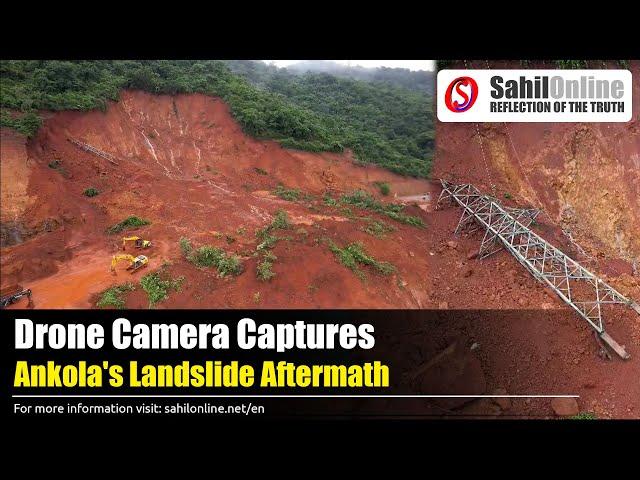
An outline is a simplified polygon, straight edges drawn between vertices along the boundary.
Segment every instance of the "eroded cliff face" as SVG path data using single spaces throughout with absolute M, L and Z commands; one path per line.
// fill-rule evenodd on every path
M 449 124 L 438 122 L 437 127 L 437 150 L 434 166 L 434 177 L 451 176 L 478 184 L 486 191 L 495 193 L 504 200 L 512 197 L 520 203 L 528 203 L 542 208 L 552 221 L 559 225 L 591 255 L 623 260 L 637 269 L 640 262 L 640 130 L 638 114 L 627 124 L 613 123 L 552 124 L 546 123 Z M 640 111 L 640 83 L 636 80 L 634 87 L 634 112 Z M 634 79 L 640 78 L 640 62 L 632 62 Z
M 428 231 L 400 223 L 382 239 L 365 232 L 368 220 L 361 215 L 324 204 L 325 192 L 335 197 L 360 188 L 382 199 L 377 182 L 388 182 L 394 195 L 424 193 L 429 182 L 403 177 L 377 167 L 359 165 L 349 154 L 313 153 L 283 149 L 274 141 L 262 141 L 245 135 L 222 100 L 204 95 L 157 96 L 137 91 L 126 91 L 104 111 L 43 113 L 45 120 L 36 137 L 29 141 L 12 131 L 2 129 L 2 204 L 0 208 L 2 232 L 1 287 L 20 282 L 32 288 L 37 308 L 95 307 L 95 295 L 114 284 L 138 280 L 143 273 L 114 277 L 108 272 L 112 255 L 121 251 L 121 235 L 108 235 L 106 229 L 132 215 L 148 219 L 152 224 L 135 233 L 151 239 L 154 246 L 148 253 L 151 272 L 166 262 L 174 275 L 186 277 L 181 295 L 172 295 L 162 306 L 194 308 L 233 307 L 420 307 L 427 303 L 424 283 L 428 252 L 415 246 L 416 238 L 424 242 Z M 246 270 L 238 277 L 221 279 L 213 272 L 198 268 L 186 261 L 178 243 L 185 236 L 197 245 L 210 244 L 242 257 Z M 341 246 L 359 240 L 374 257 L 393 263 L 399 270 L 390 277 L 372 274 L 365 284 L 351 271 L 339 263 L 327 245 L 328 237 Z M 286 211 L 293 225 L 274 249 L 276 277 L 268 283 L 256 278 L 256 231 L 269 225 L 278 210 Z M 300 191 L 300 202 L 287 201 L 272 193 L 280 185 Z M 126 306 L 148 308 L 146 294 L 136 291 L 128 297 Z M 116 164 L 82 149 L 69 140 L 81 141 L 109 154 Z M 100 194 L 90 198 L 82 194 L 88 188 L 95 188 Z M 406 207 L 416 215 L 425 215 L 418 207 Z

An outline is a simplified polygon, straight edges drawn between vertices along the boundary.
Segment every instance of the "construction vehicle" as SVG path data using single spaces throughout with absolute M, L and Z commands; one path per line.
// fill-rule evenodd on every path
M 149 261 L 146 256 L 142 255 L 135 257 L 129 254 L 117 254 L 113 256 L 111 264 L 111 270 L 114 275 L 116 274 L 116 266 L 119 261 L 124 260 L 128 261 L 129 263 L 126 270 L 128 270 L 132 273 L 148 265 Z
M 9 287 L 5 288 L 0 291 L 0 308 L 4 308 L 16 302 L 23 297 L 27 296 L 29 300 L 28 307 L 33 308 L 32 295 L 32 291 L 29 289 L 25 289 L 19 285 L 14 285 Z
M 129 237 L 122 237 L 122 250 L 124 251 L 126 247 L 126 243 L 131 241 L 134 242 L 134 246 L 138 249 L 143 248 L 148 248 L 152 246 L 151 241 L 142 239 L 141 237 L 135 236 Z

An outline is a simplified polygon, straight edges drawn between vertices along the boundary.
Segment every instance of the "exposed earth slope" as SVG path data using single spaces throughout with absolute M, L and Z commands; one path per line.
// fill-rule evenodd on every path
M 393 194 L 423 193 L 428 182 L 395 175 L 379 168 L 358 166 L 348 154 L 319 154 L 282 149 L 276 142 L 258 141 L 244 135 L 221 100 L 202 95 L 156 96 L 140 92 L 123 92 L 120 102 L 110 103 L 106 112 L 63 112 L 51 114 L 35 138 L 28 142 L 10 130 L 2 130 L 2 286 L 20 282 L 33 289 L 36 308 L 92 307 L 98 293 L 110 286 L 136 279 L 170 261 L 170 275 L 185 277 L 181 293 L 174 293 L 158 307 L 422 307 L 427 253 L 417 246 L 425 242 L 428 230 L 401 223 L 368 211 L 326 206 L 322 195 L 365 190 L 381 197 L 375 182 L 389 182 Z M 178 243 L 185 236 L 195 245 L 214 245 L 243 258 L 244 272 L 236 277 L 219 278 L 215 269 L 200 269 L 185 260 Z M 292 225 L 273 249 L 275 278 L 267 282 L 256 279 L 256 231 L 270 224 L 279 208 L 286 211 Z M 394 264 L 398 271 L 387 277 L 365 269 L 366 277 L 363 281 L 338 262 L 329 248 L 330 240 L 340 247 L 356 241 L 364 242 L 366 251 L 376 259 Z M 119 252 L 121 236 L 135 234 L 152 239 L 149 268 L 131 275 L 120 264 L 116 278 L 109 273 L 110 257 Z M 106 229 L 132 215 L 150 220 L 149 226 L 115 235 L 106 234 Z M 395 229 L 381 238 L 365 233 L 364 229 L 378 216 Z M 77 139 L 114 156 L 118 165 L 78 148 L 68 140 Z M 283 200 L 272 193 L 279 184 L 300 190 L 301 198 L 298 202 Z M 139 289 L 128 296 L 126 306 L 147 307 L 146 295 Z M 101 193 L 90 199 L 82 193 L 91 186 Z M 420 216 L 422 210 L 410 206 L 405 213 Z
M 436 151 L 432 175 L 461 183 L 471 183 L 508 206 L 541 208 L 543 212 L 532 229 L 632 299 L 640 300 L 640 127 L 636 113 L 640 110 L 640 83 L 635 81 L 633 96 L 634 120 L 625 124 L 511 124 L 473 124 L 437 122 Z M 494 379 L 494 387 L 530 394 L 553 391 L 579 395 L 578 404 L 581 411 L 594 413 L 598 418 L 619 417 L 637 417 L 640 410 L 640 349 L 640 317 L 626 307 L 606 308 L 606 330 L 631 352 L 631 361 L 607 361 L 598 356 L 598 348 L 590 328 L 557 297 L 532 277 L 508 254 L 500 253 L 485 260 L 471 262 L 474 273 L 487 280 L 483 308 L 502 308 L 506 297 L 515 299 L 523 309 L 538 309 L 539 315 L 523 315 L 527 322 L 490 321 L 483 327 L 472 324 L 475 339 L 482 336 L 480 351 L 484 371 Z M 515 414 L 552 411 L 548 400 L 517 401 L 509 411 Z M 521 68 L 519 64 L 481 60 L 452 65 L 447 68 Z M 456 286 L 462 297 L 479 288 L 467 279 L 461 279 Z M 500 408 L 490 401 L 481 409 L 476 401 L 465 409 L 469 412 L 486 412 Z M 483 235 L 476 233 L 458 241 L 478 245 Z M 630 67 L 636 80 L 640 74 L 640 62 L 632 61 Z M 502 275 L 501 266 L 513 267 L 507 276 Z M 456 308 L 460 300 L 457 296 L 450 302 Z M 537 63 L 529 67 L 556 68 Z M 459 254 L 458 262 L 465 262 L 463 254 Z M 601 63 L 589 68 L 602 68 Z M 468 335 L 468 328 L 460 333 Z

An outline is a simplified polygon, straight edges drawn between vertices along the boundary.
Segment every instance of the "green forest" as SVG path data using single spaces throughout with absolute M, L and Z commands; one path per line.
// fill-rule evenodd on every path
M 304 150 L 341 152 L 346 148 L 352 149 L 358 161 L 376 164 L 400 174 L 418 177 L 428 177 L 434 144 L 432 103 L 429 94 L 388 82 L 355 80 L 322 73 L 293 74 L 284 69 L 267 69 L 252 76 L 239 71 L 243 64 L 239 62 L 179 60 L 133 61 L 4 61 L 0 63 L 0 87 L 1 125 L 13 128 L 28 136 L 33 136 L 40 126 L 39 110 L 75 110 L 106 109 L 108 100 L 116 101 L 121 89 L 137 89 L 156 94 L 199 93 L 221 97 L 230 107 L 233 115 L 247 133 L 257 138 L 274 139 L 286 147 Z M 251 70 L 251 65 L 245 61 L 245 67 Z

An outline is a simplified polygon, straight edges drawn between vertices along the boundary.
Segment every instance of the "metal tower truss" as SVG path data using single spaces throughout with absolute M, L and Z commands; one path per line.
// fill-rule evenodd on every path
M 68 138 L 69 141 L 81 149 L 94 154 L 109 161 L 111 164 L 118 165 L 113 156 L 113 155 L 98 149 L 88 144 L 82 142 L 73 138 Z
M 474 231 L 482 228 L 485 232 L 478 255 L 478 259 L 483 259 L 503 249 L 509 251 L 535 278 L 548 286 L 566 303 L 572 308 L 597 332 L 598 336 L 622 358 L 626 359 L 630 357 L 626 350 L 605 332 L 603 317 L 603 307 L 613 304 L 621 304 L 632 308 L 640 315 L 640 306 L 624 296 L 528 228 L 540 212 L 536 209 L 521 209 L 502 207 L 494 197 L 481 194 L 477 188 L 470 184 L 457 185 L 440 179 L 443 188 L 437 206 L 447 199 L 463 208 L 462 214 L 455 231 L 456 235 L 465 228 Z

